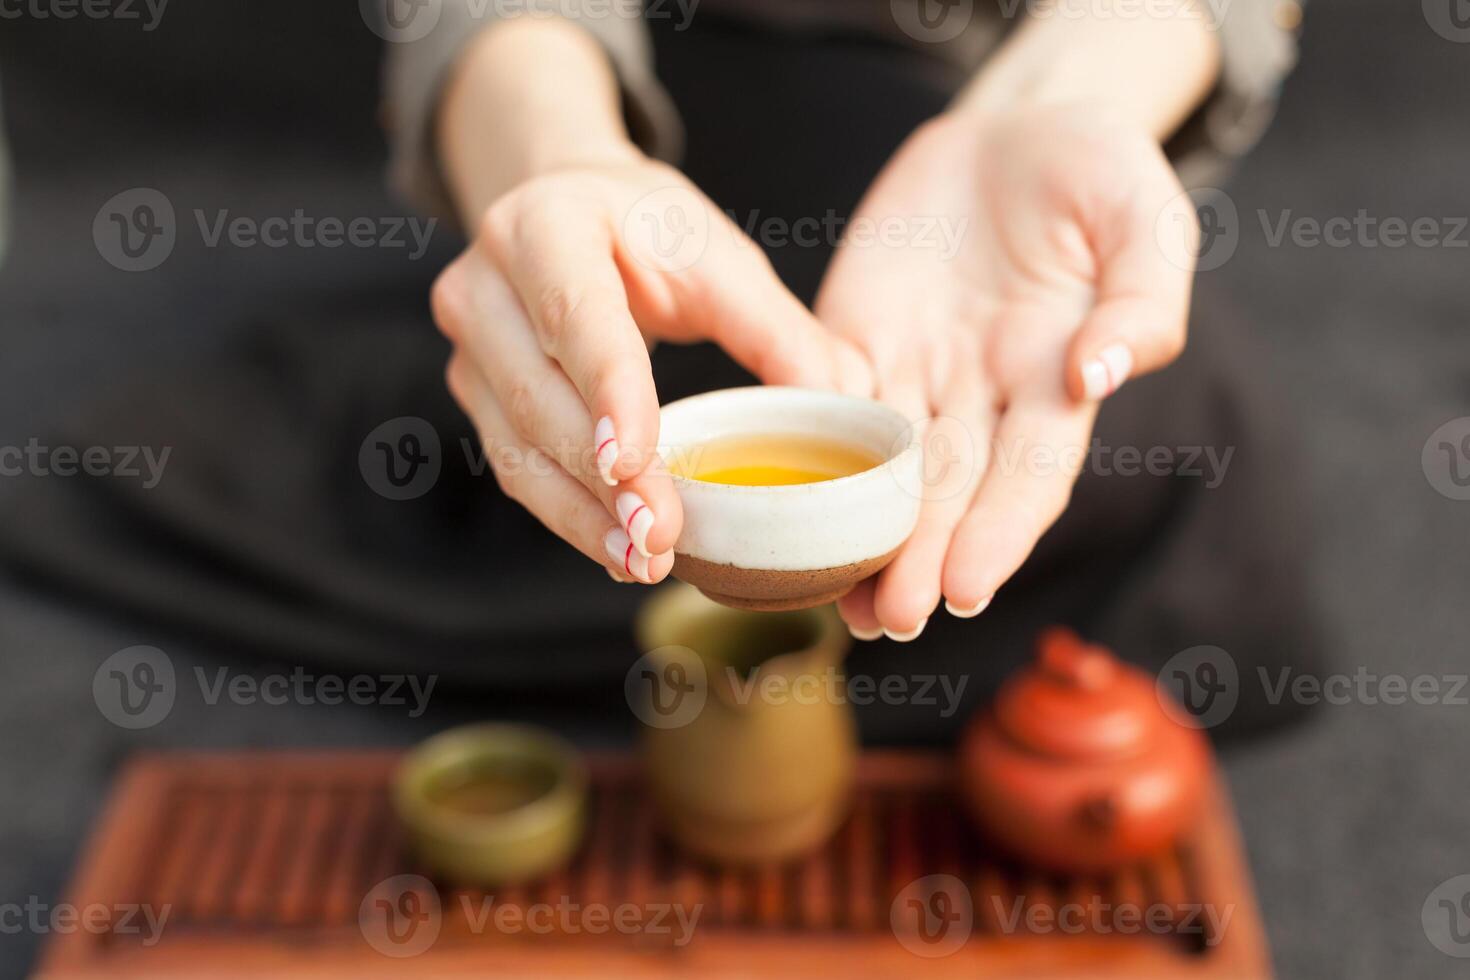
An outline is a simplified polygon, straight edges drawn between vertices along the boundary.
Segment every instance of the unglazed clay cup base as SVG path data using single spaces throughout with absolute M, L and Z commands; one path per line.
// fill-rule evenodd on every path
M 878 572 L 896 557 L 897 547 L 881 556 L 830 568 L 794 571 L 740 568 L 733 565 L 716 563 L 676 553 L 672 574 L 682 580 L 699 588 L 706 596 L 726 606 L 757 611 L 782 611 L 808 608 L 834 602 L 846 595 L 857 583 Z
M 683 530 L 675 546 L 674 575 L 723 605 L 771 612 L 812 607 L 833 602 L 889 563 L 916 526 L 920 504 L 922 453 L 914 427 L 898 412 L 875 401 L 830 392 L 784 387 L 750 387 L 716 391 L 670 403 L 661 410 L 660 448 L 666 459 L 678 459 L 713 441 L 738 436 L 792 436 L 815 437 L 860 448 L 882 462 L 868 470 L 836 479 L 795 485 L 753 486 L 720 484 L 673 476 L 684 510 Z

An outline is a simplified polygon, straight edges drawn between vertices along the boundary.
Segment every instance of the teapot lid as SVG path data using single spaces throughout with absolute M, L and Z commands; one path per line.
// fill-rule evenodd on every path
M 1071 629 L 1053 627 L 1041 632 L 1035 661 L 1006 680 L 995 698 L 994 713 L 998 729 L 1011 739 L 1034 752 L 1062 760 L 1088 761 L 1132 755 L 1148 746 L 1166 719 L 1151 680 L 1143 672 L 1120 661 L 1104 647 L 1085 643 Z

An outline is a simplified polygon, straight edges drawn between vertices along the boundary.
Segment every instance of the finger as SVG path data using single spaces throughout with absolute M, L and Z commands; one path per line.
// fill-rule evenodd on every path
M 1108 231 L 1098 246 L 1100 269 L 1096 302 L 1069 347 L 1066 370 L 1067 390 L 1078 401 L 1095 401 L 1114 393 L 1128 378 L 1160 369 L 1179 357 L 1186 340 L 1188 312 L 1193 274 L 1159 248 L 1156 233 L 1159 221 L 1181 221 L 1197 235 L 1197 219 L 1187 197 L 1178 191 L 1172 175 L 1153 182 L 1161 189 L 1151 194 L 1140 194 L 1130 199 L 1125 211 L 1104 224 Z M 1170 210 L 1178 211 L 1178 216 L 1160 215 Z
M 584 203 L 569 203 L 559 198 L 529 201 L 510 219 L 492 210 L 481 238 L 504 270 L 530 318 L 538 344 L 573 382 L 594 421 L 583 437 L 595 446 L 598 468 L 608 484 L 635 476 L 650 463 L 657 448 L 659 407 L 646 343 L 630 312 L 628 295 L 615 259 L 614 235 L 602 212 Z
M 516 295 L 492 261 L 479 252 L 470 252 L 447 270 L 436 283 L 432 295 L 435 317 L 448 334 L 469 356 L 472 363 L 459 370 L 473 370 L 477 378 L 499 404 L 517 438 L 556 457 L 564 468 L 596 494 L 607 491 L 594 463 L 586 434 L 591 422 L 590 413 L 569 379 L 539 347 L 529 320 Z
M 853 637 L 861 641 L 871 641 L 880 638 L 884 633 L 874 610 L 874 596 L 876 584 L 876 577 L 869 577 L 858 584 L 837 602 L 838 611 Z
M 889 638 L 902 642 L 918 637 L 941 599 L 943 567 L 954 532 L 974 498 L 983 469 L 993 416 L 978 385 L 969 379 L 946 395 L 946 401 L 937 407 L 939 415 L 925 423 L 921 436 L 926 458 L 923 479 L 917 487 L 924 496 L 917 527 L 893 561 L 879 574 L 875 596 L 875 613 Z
M 445 376 L 450 389 L 460 404 L 476 406 L 472 416 L 497 482 L 507 497 L 521 505 L 553 532 L 617 576 L 653 585 L 668 575 L 674 559 L 671 553 L 648 559 L 637 553 L 626 534 L 610 517 L 604 504 L 539 450 L 520 442 L 484 382 L 467 358 L 458 353 L 452 357 Z
M 684 524 L 684 507 L 661 460 L 614 488 L 607 486 L 594 464 L 594 455 L 581 438 L 588 425 L 587 409 L 567 378 L 539 349 L 509 287 L 488 282 L 482 288 L 482 320 L 459 330 L 476 359 L 456 369 L 466 374 L 466 411 L 473 417 L 490 410 L 506 418 L 517 440 L 552 456 L 561 467 L 603 503 L 627 533 L 642 557 L 649 558 L 670 550 Z M 494 341 L 489 341 L 487 324 L 498 323 Z
M 995 450 L 973 503 L 956 530 L 944 562 L 942 585 L 947 602 L 961 612 L 982 608 L 1030 555 L 1037 541 L 1064 511 L 1083 462 L 1096 410 L 1096 403 L 1068 404 L 1054 397 L 1048 399 L 1014 402 L 1005 411 L 996 429 Z
M 862 396 L 871 395 L 875 383 L 868 359 L 858 348 L 828 329 L 784 286 L 761 249 L 731 225 L 725 235 L 714 236 L 709 253 L 689 272 L 693 284 L 683 308 L 692 326 L 719 344 L 730 356 L 765 383 L 831 389 Z

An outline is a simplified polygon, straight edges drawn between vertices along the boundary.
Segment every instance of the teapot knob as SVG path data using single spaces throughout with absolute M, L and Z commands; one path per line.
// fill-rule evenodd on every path
M 1108 686 L 1115 677 L 1117 662 L 1103 647 L 1086 644 L 1072 630 L 1062 627 L 1053 627 L 1043 633 L 1039 641 L 1039 667 L 1052 679 L 1066 686 L 1086 690 L 1100 690 Z
M 1093 830 L 1105 833 L 1112 830 L 1118 815 L 1117 807 L 1111 796 L 1099 795 L 1084 800 L 1079 809 L 1079 814 L 1084 825 Z

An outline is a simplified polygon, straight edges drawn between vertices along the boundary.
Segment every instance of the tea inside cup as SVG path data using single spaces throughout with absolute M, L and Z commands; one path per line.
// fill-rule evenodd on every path
M 724 605 L 759 610 L 799 609 L 831 602 L 889 563 L 917 524 L 920 499 L 913 491 L 920 477 L 921 453 L 915 429 L 903 415 L 875 401 L 829 392 L 783 387 L 749 387 L 705 393 L 663 407 L 660 444 L 685 510 L 683 529 L 675 547 L 674 574 Z

